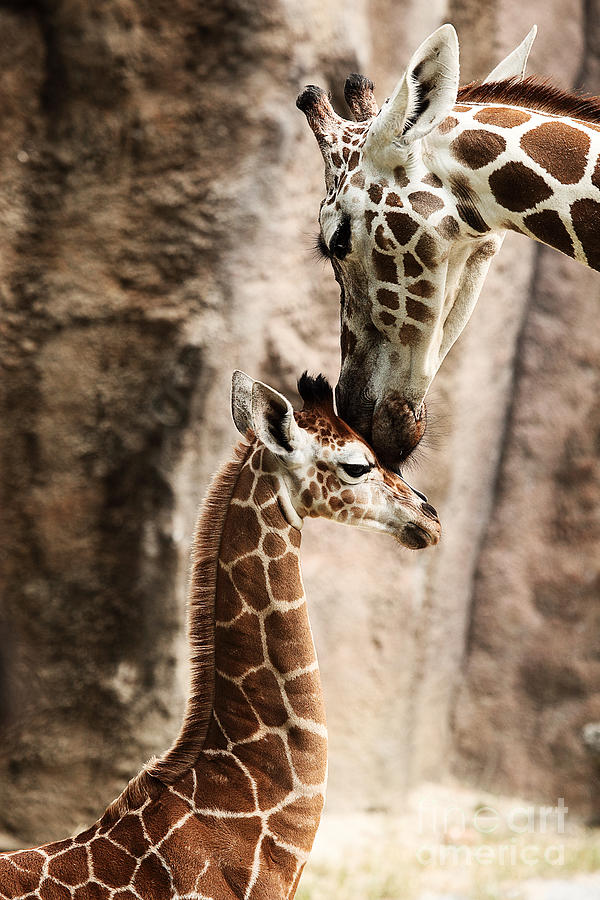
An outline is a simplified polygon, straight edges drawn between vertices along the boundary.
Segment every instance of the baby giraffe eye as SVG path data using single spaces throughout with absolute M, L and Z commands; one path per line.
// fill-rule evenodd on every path
M 340 467 L 350 478 L 358 478 L 369 473 L 373 467 L 371 464 L 360 464 L 340 463 Z

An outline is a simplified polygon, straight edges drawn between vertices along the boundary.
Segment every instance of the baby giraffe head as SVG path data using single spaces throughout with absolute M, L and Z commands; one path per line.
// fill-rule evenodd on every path
M 289 522 L 299 528 L 306 516 L 321 516 L 349 525 L 389 533 L 407 548 L 419 549 L 438 542 L 441 530 L 436 511 L 422 494 L 410 487 L 401 476 L 381 467 L 370 445 L 335 414 L 332 388 L 322 375 L 314 379 L 304 374 L 297 384 L 305 406 L 301 412 L 295 412 L 285 397 L 262 382 L 255 381 L 241 371 L 235 371 L 232 382 L 232 411 L 236 427 L 245 436 L 249 430 L 268 450 L 267 466 L 278 476 L 280 484 L 279 503 Z

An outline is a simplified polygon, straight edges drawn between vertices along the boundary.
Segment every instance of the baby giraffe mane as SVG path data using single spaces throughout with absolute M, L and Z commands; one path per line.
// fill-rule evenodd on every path
M 298 380 L 298 391 L 304 403 L 304 408 L 313 410 L 320 409 L 329 414 L 334 413 L 333 390 L 327 378 L 324 375 L 310 376 L 306 370 Z
M 536 76 L 529 76 L 524 79 L 514 78 L 496 82 L 485 83 L 473 82 L 460 88 L 457 97 L 457 103 L 481 102 L 486 103 L 505 103 L 552 114 L 572 117 L 591 123 L 600 123 L 600 98 L 575 92 L 565 91 Z
M 204 743 L 212 709 L 214 684 L 215 622 L 215 599 L 221 538 L 230 503 L 240 472 L 248 457 L 251 447 L 247 442 L 240 442 L 234 450 L 234 457 L 222 466 L 213 478 L 202 506 L 193 544 L 191 580 L 188 603 L 188 632 L 190 647 L 190 691 L 185 714 L 179 735 L 170 749 L 160 757 L 151 759 L 129 783 L 122 793 L 108 808 L 102 818 L 103 826 L 108 827 L 129 810 L 138 808 L 148 796 L 153 796 L 156 780 L 164 784 L 172 784 L 196 763 Z

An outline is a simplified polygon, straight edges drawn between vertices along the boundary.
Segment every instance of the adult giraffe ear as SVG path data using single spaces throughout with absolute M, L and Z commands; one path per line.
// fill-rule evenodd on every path
M 292 453 L 299 447 L 301 440 L 301 431 L 295 420 L 292 406 L 284 396 L 261 382 L 255 381 L 252 387 L 252 426 L 255 433 L 265 446 L 274 453 L 279 456 Z
M 244 436 L 248 430 L 253 428 L 252 417 L 252 388 L 255 381 L 249 376 L 240 370 L 235 370 L 232 377 L 231 404 L 232 416 L 237 429 Z
M 371 125 L 365 147 L 365 154 L 384 152 L 391 147 L 396 153 L 431 132 L 449 113 L 456 102 L 459 82 L 459 47 L 456 33 L 450 23 L 442 26 L 426 39 L 414 54 L 403 76 Z
M 537 33 L 537 26 L 534 25 L 519 46 L 514 50 L 492 70 L 489 75 L 485 78 L 483 83 L 497 82 L 508 79 L 515 78 L 521 80 L 525 77 L 525 73 L 527 61 L 532 45 Z

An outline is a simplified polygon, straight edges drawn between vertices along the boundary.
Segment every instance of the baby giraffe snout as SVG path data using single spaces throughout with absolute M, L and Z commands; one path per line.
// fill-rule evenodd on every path
M 441 525 L 435 508 L 427 502 L 419 501 L 417 508 L 417 514 L 413 520 L 405 525 L 402 531 L 401 540 L 404 545 L 411 549 L 422 549 L 428 546 L 437 544 L 441 536 Z

